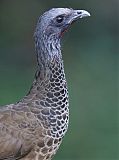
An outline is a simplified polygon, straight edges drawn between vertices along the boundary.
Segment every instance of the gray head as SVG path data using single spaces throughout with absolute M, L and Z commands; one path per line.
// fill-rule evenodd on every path
M 35 46 L 37 55 L 38 63 L 41 66 L 46 66 L 55 58 L 53 57 L 57 57 L 57 59 L 62 59 L 62 57 L 60 47 L 60 39 L 63 34 L 68 28 L 72 23 L 78 19 L 88 16 L 90 16 L 90 15 L 87 11 L 83 10 L 76 10 L 65 8 L 54 8 L 46 12 L 39 18 L 34 35 L 35 41 Z
M 42 33 L 48 36 L 53 35 L 57 36 L 55 37 L 60 37 L 67 29 L 72 23 L 73 22 L 77 20 L 78 19 L 88 16 L 90 16 L 90 13 L 86 12 L 88 11 L 82 10 L 75 10 L 67 8 L 54 8 L 44 13 L 40 18 L 37 25 L 36 32 L 40 32 L 40 34 Z

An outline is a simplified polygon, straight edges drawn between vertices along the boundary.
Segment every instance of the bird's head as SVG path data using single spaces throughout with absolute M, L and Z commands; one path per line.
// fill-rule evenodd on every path
M 47 66 L 48 65 L 53 61 L 57 59 L 57 61 L 61 60 L 62 58 L 60 47 L 60 40 L 63 34 L 69 27 L 72 23 L 81 18 L 89 16 L 91 14 L 84 10 L 76 10 L 65 8 L 54 8 L 46 12 L 39 18 L 34 35 L 35 41 L 35 46 L 38 60 L 38 64 L 43 66 Z
M 40 34 L 42 33 L 47 36 L 52 36 L 52 35 L 57 37 L 57 38 L 62 36 L 62 35 L 68 28 L 72 23 L 81 18 L 85 17 L 90 16 L 90 13 L 84 10 L 75 10 L 67 8 L 54 8 L 46 12 L 41 16 L 39 20 L 36 28 L 36 32 L 40 32 Z

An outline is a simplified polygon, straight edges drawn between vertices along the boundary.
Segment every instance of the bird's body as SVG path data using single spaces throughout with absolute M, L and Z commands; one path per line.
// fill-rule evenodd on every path
M 47 12 L 39 19 L 34 36 L 35 38 L 35 45 L 36 49 L 38 66 L 32 86 L 28 94 L 21 100 L 19 102 L 1 107 L 0 112 L 0 160 L 51 160 L 52 156 L 56 153 L 66 132 L 68 127 L 69 116 L 69 112 L 68 105 L 69 107 L 68 97 L 68 93 L 63 64 L 61 52 L 60 47 L 60 39 L 63 32 L 64 32 L 68 25 L 62 27 L 60 23 L 61 19 L 61 15 L 65 15 L 70 16 L 75 10 L 64 8 L 57 9 L 53 9 Z M 53 24 L 57 16 L 57 25 Z M 71 18 L 68 19 L 71 20 Z

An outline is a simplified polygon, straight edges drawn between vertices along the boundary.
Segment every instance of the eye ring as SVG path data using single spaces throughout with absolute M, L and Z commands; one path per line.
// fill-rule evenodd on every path
M 56 17 L 57 24 L 58 23 L 62 23 L 64 19 L 64 16 L 62 15 L 60 15 Z

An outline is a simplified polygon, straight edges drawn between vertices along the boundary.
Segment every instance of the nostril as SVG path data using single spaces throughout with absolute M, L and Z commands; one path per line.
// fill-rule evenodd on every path
M 82 11 L 77 11 L 77 14 L 82 14 Z

